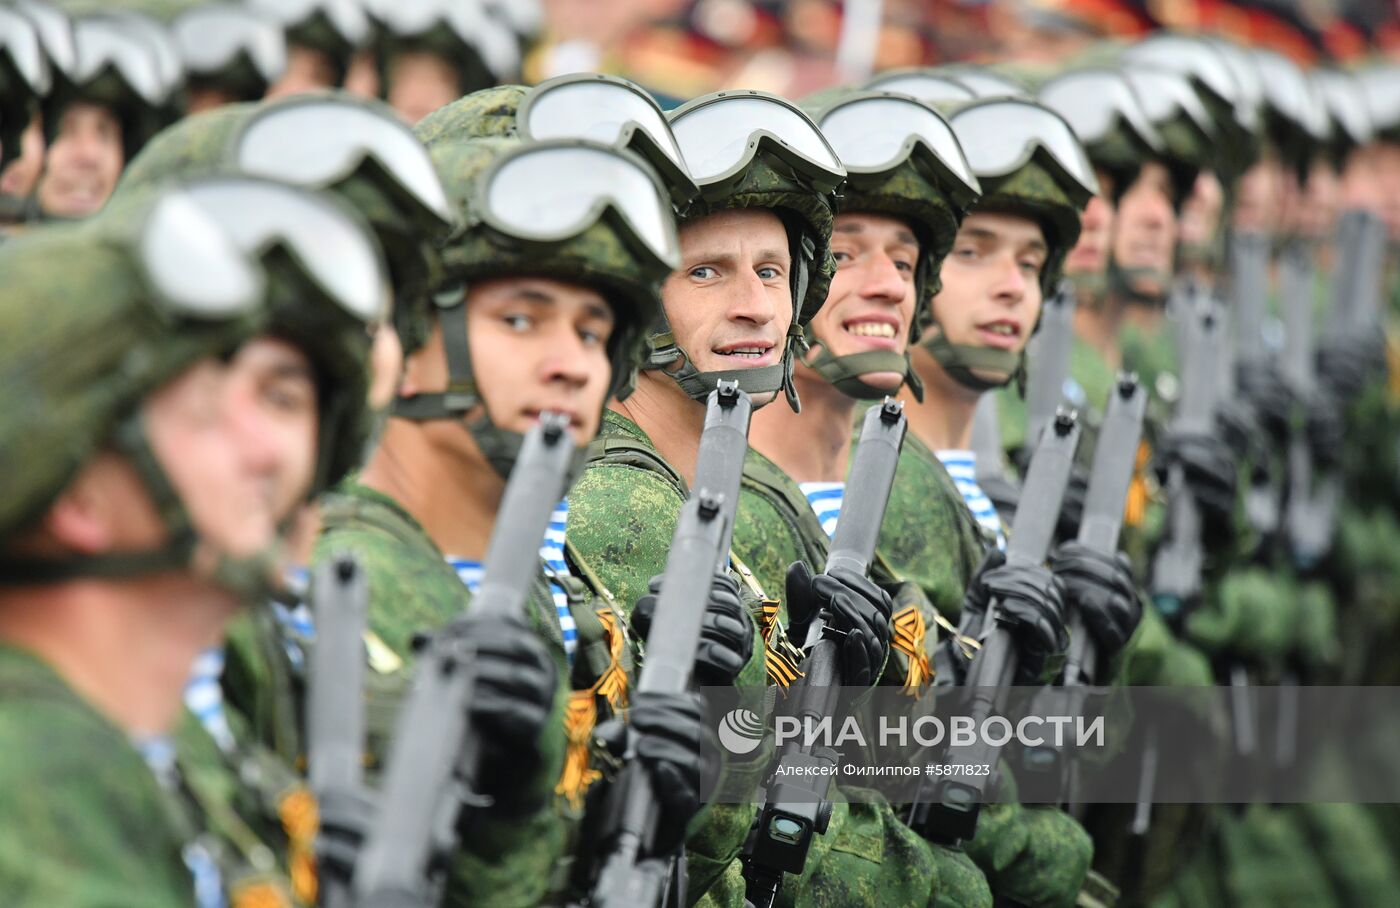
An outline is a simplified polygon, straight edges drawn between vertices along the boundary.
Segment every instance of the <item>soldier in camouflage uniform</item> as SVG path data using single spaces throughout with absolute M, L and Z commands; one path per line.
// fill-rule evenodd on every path
M 575 226 L 573 235 L 549 241 L 486 226 L 488 183 L 506 164 L 559 154 L 510 139 L 462 140 L 461 129 L 438 133 L 430 148 L 463 229 L 443 248 L 444 279 L 435 296 L 436 315 L 425 314 L 402 339 L 410 352 L 398 396 L 380 443 L 363 472 L 320 501 L 324 528 L 314 551 L 317 560 L 350 550 L 366 565 L 370 587 L 371 666 L 387 680 L 407 677 L 414 637 L 468 612 L 502 491 L 526 429 L 541 410 L 560 410 L 572 417 L 577 443 L 586 444 L 597 430 L 605 399 L 630 385 L 640 343 L 654 318 L 656 287 L 670 265 L 664 236 L 637 235 L 607 219 Z M 701 734 L 697 706 L 687 698 L 627 695 L 631 643 L 613 599 L 585 559 L 562 539 L 572 510 L 566 499 L 543 542 L 541 573 L 529 606 L 531 629 L 475 623 L 500 693 L 473 703 L 474 722 L 492 735 L 485 780 L 497 799 L 491 814 L 475 818 L 449 869 L 448 898 L 451 903 L 531 904 L 569 889 L 582 814 L 604 768 L 593 751 L 594 726 L 624 707 L 644 761 L 676 782 L 667 786 L 665 829 L 680 830 L 697 807 Z M 630 169 L 649 185 L 654 179 L 636 159 L 595 146 L 593 165 Z M 632 198 L 653 221 L 672 231 L 661 190 L 653 198 Z M 544 196 L 520 202 L 553 208 L 561 188 L 543 183 Z M 371 704 L 371 722 L 383 730 L 394 703 Z M 575 180 L 567 153 L 542 162 Z M 454 112 L 471 121 L 470 97 Z
M 841 507 L 850 452 L 850 427 L 861 399 L 877 400 L 897 391 L 909 374 L 907 343 L 920 332 L 943 255 L 976 188 L 947 125 L 931 110 L 907 99 L 837 90 L 806 99 L 804 106 L 823 127 L 837 154 L 871 137 L 872 123 L 898 124 L 903 117 L 918 117 L 947 140 L 901 158 L 906 133 L 884 136 L 888 161 L 863 160 L 859 171 L 851 172 L 834 221 L 831 244 L 837 267 L 826 302 L 805 328 L 809 348 L 794 368 L 793 381 L 806 406 L 802 414 L 783 407 L 768 407 L 755 416 L 736 526 L 735 549 L 766 588 L 786 588 L 782 615 L 804 639 L 812 572 L 824 571 L 829 538 Z M 784 904 L 990 905 L 992 897 L 982 874 L 961 851 L 930 846 L 900 821 L 889 803 L 843 786 L 826 833 L 815 840 L 802 877 L 783 889 Z M 918 589 L 877 566 L 872 575 L 893 597 L 891 653 L 878 680 L 918 696 L 932 680 L 931 651 L 937 635 L 926 633 L 937 615 Z M 844 683 L 861 688 L 876 680 L 848 677 Z M 863 578 L 842 578 L 851 584 L 870 583 Z M 940 157 L 949 146 L 954 149 L 951 161 Z M 883 841 L 880 850 L 860 844 Z
M 989 501 L 975 487 L 970 466 L 954 487 L 932 450 L 966 447 L 975 400 L 985 391 L 1009 380 L 1018 370 L 1019 352 L 1034 323 L 1044 282 L 1052 279 L 1078 232 L 1078 208 L 1089 194 L 1040 152 L 1013 173 L 986 171 L 985 162 L 971 160 L 985 194 L 965 222 L 942 271 L 943 293 L 934 300 L 934 327 L 912 356 L 928 395 L 922 403 L 905 394 L 911 425 L 880 550 L 905 576 L 942 580 L 928 592 L 954 602 L 951 612 L 958 614 L 966 596 L 975 613 L 983 600 L 971 592 L 998 588 L 1002 581 L 993 560 L 979 577 L 974 569 L 981 557 L 981 539 L 1004 531 Z M 1072 904 L 1085 884 L 1091 850 L 1087 835 L 1066 815 L 1056 810 L 1007 804 L 985 808 L 975 838 L 965 846 L 989 878 L 993 893 L 1016 904 Z M 1047 658 L 1065 643 L 1058 588 L 1027 577 L 1038 597 L 1011 597 L 1024 612 L 1021 624 L 1022 662 L 1037 675 Z M 923 533 L 922 514 L 936 500 L 951 501 L 966 525 L 985 527 L 986 536 L 975 536 L 951 553 L 944 540 Z M 988 345 L 970 317 L 993 318 L 1006 311 L 1013 338 L 1008 348 L 999 340 Z M 1005 274 L 986 264 L 983 271 L 1000 275 L 986 305 L 974 289 L 975 262 L 998 262 L 1005 257 Z M 982 513 L 976 523 L 964 494 L 972 494 Z M 1030 305 L 1021 325 L 1012 324 L 1022 304 Z M 1127 637 L 1134 619 L 1129 614 L 1110 623 L 1128 622 Z M 953 682 L 958 657 L 947 662 Z M 1087 887 L 1095 892 L 1104 888 L 1096 879 Z M 979 621 L 978 614 L 967 614 L 963 621 Z
M 343 86 L 356 53 L 371 39 L 371 23 L 360 0 L 314 0 L 308 3 L 287 4 L 279 0 L 250 0 L 249 6 L 275 21 L 285 34 L 287 50 L 285 71 L 268 89 L 266 97 L 276 97 Z
M 301 309 L 317 304 L 314 296 L 287 293 L 279 302 L 268 332 L 234 363 L 268 415 L 284 427 L 282 438 L 316 431 L 317 424 L 357 410 L 348 401 L 318 396 L 318 377 L 353 372 L 340 386 L 344 394 L 368 395 L 371 408 L 383 410 L 398 381 L 402 358 L 394 323 L 417 325 L 426 319 L 428 287 L 439 265 L 433 243 L 444 236 L 452 215 L 430 159 L 405 126 L 380 104 L 342 96 L 289 99 L 260 108 L 238 104 L 190 117 L 158 135 L 132 163 L 119 186 L 114 205 L 166 181 L 245 172 L 331 189 L 366 217 L 387 254 L 389 275 L 397 298 L 392 309 L 372 323 L 372 343 L 361 321 L 350 322 L 338 336 L 308 322 Z M 289 766 L 304 760 L 299 696 L 305 657 L 300 648 L 314 631 L 306 607 L 268 602 L 230 623 L 228 648 L 203 654 L 187 694 L 191 705 L 219 742 L 252 739 L 275 751 Z M 304 590 L 304 566 L 316 517 L 305 505 L 359 463 L 370 425 L 357 426 L 333 470 L 303 462 L 298 473 L 279 478 L 279 520 L 296 521 L 294 586 Z M 226 726 L 230 722 L 247 732 L 239 736 Z
M 213 757 L 188 764 L 180 743 L 191 720 L 180 718 L 181 689 L 196 651 L 216 639 L 238 606 L 270 592 L 277 561 L 273 480 L 292 459 L 314 456 L 314 437 L 297 446 L 275 443 L 248 396 L 235 393 L 232 371 L 224 360 L 266 325 L 262 264 L 231 241 L 213 208 L 200 208 L 193 188 L 103 216 L 88 227 L 44 230 L 5 251 L 4 337 L 15 345 L 0 360 L 28 407 L 10 408 L 4 447 L 13 484 L 0 525 L 7 581 L 3 594 L 4 691 L 10 783 L 3 803 L 6 826 L 27 830 L 1 850 L 5 891 L 22 904 L 311 905 L 317 889 L 310 848 L 318 820 L 311 796 L 276 761 L 244 761 L 240 776 Z M 307 197 L 276 187 L 270 213 L 289 238 L 308 225 L 296 213 Z M 357 246 L 341 250 L 374 263 L 377 250 L 351 219 L 340 220 Z M 324 445 L 332 449 L 337 435 L 328 428 Z
M 56 67 L 54 83 L 41 108 L 46 148 L 44 166 L 26 212 L 26 220 L 83 218 L 97 212 L 109 198 L 125 165 L 166 120 L 166 106 L 177 86 L 165 79 L 154 50 L 133 33 L 121 28 L 115 21 L 91 18 L 74 20 L 76 72 L 90 74 L 80 77 Z

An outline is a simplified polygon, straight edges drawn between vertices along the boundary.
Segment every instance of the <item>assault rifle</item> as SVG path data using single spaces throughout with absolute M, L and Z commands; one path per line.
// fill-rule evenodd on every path
M 473 646 L 469 629 L 472 618 L 524 620 L 527 598 L 541 570 L 539 549 L 551 515 L 562 496 L 575 447 L 565 416 L 545 412 L 527 435 L 505 491 L 485 561 L 483 580 L 467 612 L 432 636 L 419 658 L 413 687 L 398 718 L 380 791 L 378 815 L 370 828 L 353 879 L 359 908 L 420 908 L 437 903 L 443 866 L 456 843 L 462 811 L 488 808 L 491 800 L 477 791 L 482 741 L 470 726 L 468 709 L 474 687 Z
M 362 639 L 367 625 L 368 585 L 366 574 L 351 554 L 337 554 L 315 566 L 311 590 L 318 639 L 310 657 L 307 699 L 307 730 L 308 784 L 318 801 L 323 830 L 353 836 L 358 833 L 362 817 L 356 807 L 364 802 L 362 757 L 365 744 L 364 687 L 365 655 Z M 325 908 L 350 908 L 349 875 L 326 866 L 320 876 L 321 905 Z
M 1022 488 L 1022 504 L 1017 508 L 1006 552 L 1007 565 L 1044 565 L 1053 537 L 1080 433 L 1076 414 L 1061 407 L 1047 431 L 1039 439 Z M 927 799 L 921 795 L 911 809 L 909 825 L 932 841 L 949 844 L 972 838 L 990 776 L 950 777 L 939 778 Z M 969 667 L 967 685 L 970 689 L 969 715 L 978 729 L 987 718 L 1004 707 L 1005 694 L 1014 679 L 1018 660 L 1010 631 L 997 623 L 998 602 L 991 603 L 983 620 L 980 649 Z M 980 739 L 948 756 L 949 763 L 997 766 L 1000 748 Z
M 1053 295 L 1045 300 L 1038 327 L 1028 346 L 1026 394 L 1027 409 L 1026 448 L 1033 449 L 1044 428 L 1054 417 L 1056 410 L 1064 401 L 1064 385 L 1070 374 L 1070 362 L 1073 339 L 1073 317 L 1077 304 L 1072 287 L 1067 280 L 1062 280 Z
M 752 407 L 748 395 L 733 381 L 721 381 L 708 398 L 706 420 L 699 447 L 695 484 L 680 514 L 667 559 L 637 691 L 681 693 L 690 690 L 695 657 L 713 574 L 726 566 L 741 482 Z M 634 737 L 628 741 L 624 767 L 610 794 L 608 827 L 603 836 L 603 860 L 589 903 L 604 908 L 647 908 L 664 904 L 685 905 L 683 858 L 656 852 L 655 843 L 659 812 L 655 783 L 637 756 Z
M 837 767 L 840 757 L 836 752 L 806 744 L 793 744 L 784 749 L 746 843 L 743 855 L 747 901 L 755 908 L 771 908 L 777 901 L 785 874 L 801 874 L 814 837 L 825 832 L 830 815 L 829 774 L 803 775 L 799 767 Z M 907 426 L 902 403 L 887 398 L 882 405 L 868 409 L 850 469 L 848 482 L 826 565 L 827 574 L 839 568 L 866 576 L 873 560 Z M 795 716 L 805 724 L 831 715 L 837 704 L 841 684 L 836 643 L 827 628 L 825 614 L 813 618 L 805 642 L 804 676 L 791 687 Z

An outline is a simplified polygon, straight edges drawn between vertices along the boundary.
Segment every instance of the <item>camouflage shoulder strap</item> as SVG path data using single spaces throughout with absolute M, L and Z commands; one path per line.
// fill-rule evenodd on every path
M 815 573 L 825 569 L 828 537 L 802 491 L 795 481 L 764 456 L 750 458 L 745 464 L 743 485 L 777 504 L 784 519 L 792 525 L 803 546 L 804 559 Z
M 608 673 L 620 669 L 626 678 L 632 677 L 635 669 L 630 637 L 614 596 L 570 540 L 566 538 L 564 546 L 565 560 L 573 576 L 562 579 L 570 585 L 564 587 L 570 594 L 570 605 L 578 630 L 578 645 L 576 663 L 587 674 L 583 680 L 591 686 Z M 582 594 L 580 604 L 575 608 L 573 592 L 568 586 L 576 587 Z
M 649 470 L 666 478 L 675 488 L 681 500 L 687 499 L 689 492 L 688 483 L 656 450 L 644 441 L 629 436 L 612 435 L 595 439 L 589 446 L 588 459 L 589 464 L 597 462 L 626 465 Z

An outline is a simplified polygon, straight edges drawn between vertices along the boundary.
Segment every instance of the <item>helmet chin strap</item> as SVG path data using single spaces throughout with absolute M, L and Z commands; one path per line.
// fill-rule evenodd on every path
M 954 344 L 950 343 L 941 329 L 934 325 L 931 332 L 921 343 L 947 373 L 960 384 L 979 393 L 989 391 L 1009 384 L 1023 368 L 1024 353 L 979 346 Z M 1001 377 L 987 378 L 987 374 Z
M 1141 306 L 1161 306 L 1165 304 L 1168 289 L 1170 285 L 1171 274 L 1156 269 L 1142 267 L 1124 268 L 1111 259 L 1107 278 L 1109 289 L 1122 297 L 1125 302 Z M 1137 288 L 1144 279 L 1159 282 L 1163 290 L 1159 293 L 1148 293 Z
M 163 547 L 151 550 L 72 556 L 52 559 L 20 558 L 0 558 L 0 577 L 11 583 L 52 583 L 78 578 L 133 578 L 171 572 L 192 572 L 235 595 L 240 601 L 251 604 L 267 601 L 280 587 L 281 547 L 278 541 L 248 556 L 232 556 L 202 537 L 190 518 L 186 507 L 150 445 L 143 419 L 139 412 L 120 422 L 113 437 L 114 446 L 128 459 L 148 493 L 170 539 Z
M 922 402 L 922 384 L 915 374 L 908 352 L 900 353 L 889 350 L 875 350 L 843 355 L 834 355 L 813 335 L 809 340 L 809 353 L 802 358 L 802 362 L 843 394 L 858 400 L 878 400 L 897 392 L 875 387 L 863 380 L 863 376 L 879 373 L 895 373 L 903 376 L 903 383 L 909 385 L 918 400 Z M 818 352 L 811 356 L 812 349 Z
M 458 286 L 434 295 L 448 369 L 448 385 L 446 390 L 396 398 L 391 407 L 391 415 L 413 421 L 453 420 L 463 425 L 469 432 L 483 456 L 502 479 L 508 480 L 520 453 L 524 440 L 524 434 L 507 430 L 495 424 L 481 396 L 473 373 L 468 335 L 464 286 Z M 587 459 L 587 445 L 575 449 L 567 477 L 569 483 L 580 474 Z M 469 419 L 467 414 L 478 407 L 479 415 Z

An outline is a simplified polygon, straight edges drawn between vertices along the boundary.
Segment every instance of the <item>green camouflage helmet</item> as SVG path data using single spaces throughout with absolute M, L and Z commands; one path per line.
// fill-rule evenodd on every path
M 1039 86 L 1039 99 L 1042 104 L 1060 113 L 1073 128 L 1092 164 L 1112 177 L 1114 205 L 1135 179 L 1144 161 L 1163 152 L 1163 141 L 1143 109 L 1141 102 L 1128 79 L 1121 70 L 1107 66 L 1081 67 L 1064 70 Z
M 1047 246 L 1047 257 L 1040 276 L 1041 291 L 1047 298 L 1059 282 L 1066 256 L 1079 239 L 1081 212 L 1096 190 L 1091 172 L 1085 176 L 1088 185 L 1072 176 L 1041 143 L 1037 143 L 1016 169 L 1003 173 L 990 172 L 974 152 L 967 158 L 982 185 L 982 196 L 970 213 L 982 211 L 1011 214 L 1027 218 L 1040 226 Z M 1025 354 L 973 345 L 952 344 L 935 323 L 921 343 L 951 377 L 973 390 L 984 391 L 1006 385 L 1023 370 Z M 1008 100 L 990 99 L 962 105 L 950 105 L 950 121 L 962 139 L 965 133 L 959 129 L 959 113 L 985 105 L 1024 104 L 1055 113 L 1037 102 L 1022 99 Z M 1058 114 L 1054 114 L 1074 147 L 1079 155 L 1083 154 L 1068 124 Z M 1087 157 L 1082 158 L 1081 168 L 1089 166 Z
M 171 535 L 162 551 L 48 560 L 9 557 L 0 572 L 8 581 L 50 581 L 76 576 L 121 576 L 188 567 L 199 540 L 179 498 L 151 450 L 140 417 L 140 405 L 147 396 L 202 358 L 227 355 L 262 328 L 265 309 L 252 293 L 237 304 L 197 310 L 161 303 L 134 253 L 137 237 L 117 232 L 103 238 L 85 224 L 40 228 L 0 249 L 0 383 L 8 402 L 0 418 L 0 541 L 37 521 L 82 467 L 107 446 L 125 454 L 144 483 Z M 239 565 L 226 557 L 215 576 L 242 593 L 267 562 L 254 558 Z M 235 574 L 250 568 L 236 584 Z
M 427 338 L 421 326 L 428 321 L 431 307 L 427 289 L 438 282 L 441 267 L 436 247 L 448 228 L 436 214 L 404 195 L 382 164 L 366 158 L 350 175 L 333 184 L 313 187 L 335 192 L 368 220 L 386 254 L 395 292 L 394 325 L 406 352 L 412 352 Z M 399 121 L 388 105 L 337 90 L 296 96 L 262 104 L 231 104 L 189 116 L 158 134 L 146 149 L 131 162 L 118 185 L 117 195 L 178 179 L 186 179 L 238 171 L 238 152 L 251 120 L 279 111 L 327 101 L 375 113 L 397 128 Z M 277 179 L 275 168 L 258 166 L 258 175 Z
M 370 427 L 361 410 L 368 391 L 370 337 L 363 322 L 345 316 L 340 307 L 308 289 L 298 270 L 289 261 L 268 270 L 272 281 L 268 332 L 288 339 L 311 359 L 320 379 L 322 470 L 311 493 L 320 493 L 359 463 Z M 149 203 L 152 193 L 176 181 L 238 174 L 233 155 L 240 133 L 252 117 L 278 105 L 232 104 L 190 116 L 159 134 L 126 170 L 110 205 L 132 216 Z M 408 236 L 412 226 L 404 223 L 381 188 L 385 184 L 376 167 L 360 167 L 352 176 L 329 188 L 367 220 L 385 248 L 396 296 L 394 320 L 414 327 L 424 317 L 429 305 L 426 289 L 400 292 L 405 273 L 416 277 L 427 265 L 411 268 L 400 238 Z
M 604 295 L 614 309 L 615 325 L 607 346 L 613 375 L 608 397 L 624 398 L 634 386 L 636 370 L 645 355 L 647 333 L 659 317 L 659 290 L 673 265 L 639 251 L 637 243 L 606 214 L 577 235 L 558 242 L 543 243 L 511 237 L 485 223 L 479 210 L 484 179 L 494 166 L 517 151 L 538 147 L 536 143 L 510 138 L 453 140 L 452 133 L 438 132 L 430 150 L 462 225 L 447 241 L 442 253 L 443 281 L 434 299 L 448 354 L 449 392 L 398 399 L 394 415 L 416 420 L 459 419 L 480 403 L 477 380 L 472 370 L 465 307 L 467 292 L 473 281 L 516 276 L 541 277 L 593 288 Z M 487 412 L 467 424 L 482 451 L 502 476 L 509 476 L 523 436 L 497 428 Z M 660 198 L 665 199 L 664 190 L 642 161 L 625 151 L 613 150 L 641 167 L 655 182 Z M 432 328 L 430 322 L 420 327 L 426 332 Z
M 283 27 L 289 47 L 302 46 L 318 51 L 325 55 L 336 71 L 335 85 L 342 83 L 354 54 L 370 40 L 371 24 L 359 0 L 247 0 L 247 5 L 268 15 Z
M 836 267 L 830 246 L 837 192 L 822 190 L 794 166 L 767 147 L 750 139 L 751 152 L 738 172 L 720 181 L 700 185 L 701 194 L 680 213 L 681 225 L 724 211 L 753 208 L 770 210 L 781 219 L 787 231 L 792 255 L 793 315 L 780 366 L 701 374 L 678 345 L 662 313 L 662 330 L 651 337 L 651 354 L 646 368 L 662 370 L 695 400 L 704 401 L 718 379 L 737 379 L 741 388 L 751 393 L 781 389 L 795 412 L 801 408 L 791 377 L 795 361 L 805 344 L 804 329 L 825 302 Z M 717 92 L 691 100 L 666 115 L 673 125 L 691 111 L 727 98 L 766 97 L 791 107 L 791 102 L 755 91 L 741 92 Z M 779 372 L 777 387 L 770 386 L 768 368 Z M 819 134 L 819 130 L 796 106 L 791 108 Z
M 281 338 L 304 353 L 313 369 L 317 387 L 318 420 L 316 469 L 307 495 L 311 498 L 334 485 L 361 464 L 373 421 L 367 407 L 373 320 L 352 312 L 318 286 L 289 243 L 279 241 L 262 250 L 259 261 L 266 279 L 265 299 L 266 313 L 262 334 Z M 169 182 L 141 190 L 132 186 L 87 226 L 100 237 L 119 236 L 144 220 L 164 191 L 180 186 L 196 187 L 222 179 L 215 171 L 207 180 Z M 328 193 L 319 197 L 334 213 L 369 234 L 370 228 L 352 207 Z M 252 184 L 273 184 L 257 178 L 226 174 L 223 178 L 246 179 Z M 297 187 L 274 184 L 290 191 L 307 192 Z
M 1125 69 L 1148 68 L 1172 72 L 1186 79 L 1204 107 L 1211 125 L 1210 129 L 1212 154 L 1208 164 L 1227 187 L 1259 157 L 1258 74 L 1241 50 L 1223 39 L 1164 31 L 1155 33 L 1123 51 L 1116 64 Z
M 898 218 L 908 225 L 919 241 L 920 254 L 915 273 L 916 306 L 909 328 L 908 345 L 915 345 L 933 319 L 932 300 L 941 288 L 940 273 L 942 261 L 950 250 L 967 208 L 953 200 L 960 190 L 949 186 L 947 178 L 941 177 L 910 154 L 885 173 L 873 174 L 848 172 L 848 181 L 835 203 L 835 213 L 858 212 L 881 214 Z M 823 350 L 816 357 L 804 358 L 804 362 L 847 394 L 862 399 L 882 399 L 887 392 L 862 383 L 859 374 L 873 372 L 903 372 L 912 392 L 922 401 L 923 387 L 909 360 L 908 348 L 903 354 L 880 351 L 836 357 Z M 801 105 L 820 126 L 828 112 L 843 102 L 864 98 L 893 97 L 905 102 L 921 103 L 907 96 L 838 87 L 817 93 L 803 100 Z M 808 325 L 808 344 L 819 343 Z
M 481 138 L 514 138 L 518 136 L 516 116 L 531 88 L 511 84 L 478 90 L 440 108 L 427 116 L 414 127 L 414 132 L 425 145 L 431 148 L 439 141 L 460 141 Z
M 41 106 L 45 141 L 51 146 L 57 138 L 64 113 L 73 103 L 88 103 L 109 109 L 121 126 L 124 157 L 129 162 L 165 122 L 174 87 L 163 72 L 157 53 L 136 34 L 109 18 L 76 19 L 73 24 L 76 64 L 69 70 L 55 68 L 53 86 Z
M 463 95 L 495 85 L 499 81 L 518 75 L 520 60 L 518 41 L 507 26 L 490 17 L 476 4 L 447 0 L 416 4 L 420 8 L 410 10 L 398 0 L 366 0 L 367 10 L 377 26 L 373 44 L 382 94 L 387 93 L 392 61 L 400 54 L 421 52 L 435 55 L 451 65 L 457 76 L 458 94 Z M 437 8 L 425 18 L 423 12 L 434 4 Z

